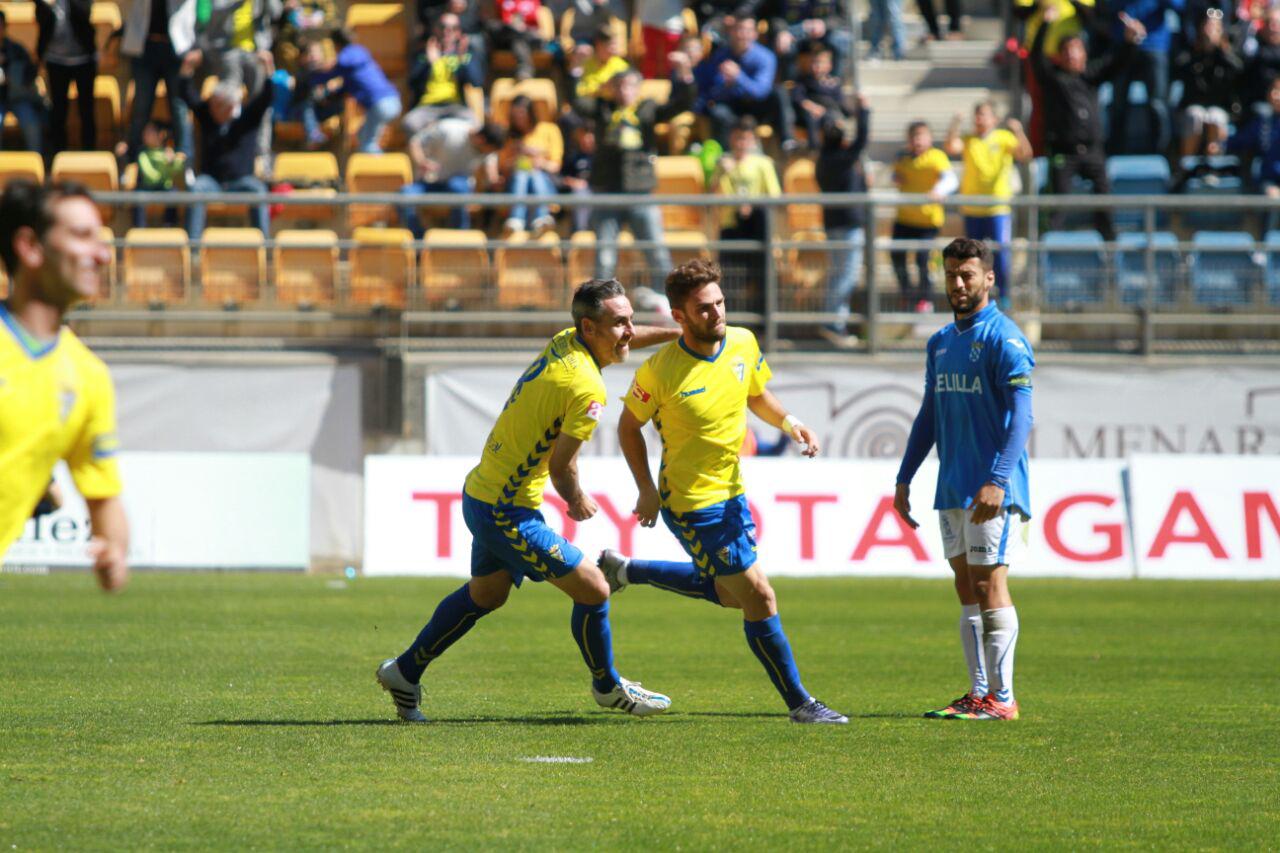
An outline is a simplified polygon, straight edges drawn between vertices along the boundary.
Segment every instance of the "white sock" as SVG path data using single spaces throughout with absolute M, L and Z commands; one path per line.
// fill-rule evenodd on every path
M 981 612 L 984 632 L 984 649 L 991 693 L 1001 702 L 1012 702 L 1014 698 L 1013 686 L 1014 652 L 1019 629 L 1019 623 L 1015 607 L 1011 606 Z
M 971 694 L 977 697 L 983 697 L 988 691 L 988 681 L 983 650 L 984 628 L 980 605 L 962 605 L 962 614 L 959 621 L 959 632 L 971 682 Z

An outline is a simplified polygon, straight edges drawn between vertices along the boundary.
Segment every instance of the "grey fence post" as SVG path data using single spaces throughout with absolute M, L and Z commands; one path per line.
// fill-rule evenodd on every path
M 1153 312 L 1154 308 L 1154 291 L 1156 284 L 1156 264 L 1154 240 L 1156 225 L 1156 215 L 1154 206 L 1149 205 L 1144 208 L 1144 228 L 1146 236 L 1146 243 L 1144 257 L 1144 268 L 1145 276 L 1142 307 L 1140 313 L 1140 354 L 1150 355 L 1154 349 L 1155 336 Z
M 766 352 L 775 352 L 778 340 L 778 324 L 777 317 L 779 302 L 779 278 L 773 250 L 774 239 L 777 234 L 778 208 L 773 205 L 766 205 L 764 209 L 766 226 L 762 251 L 765 265 L 764 294 L 764 322 L 763 329 Z
M 876 213 L 875 203 L 868 197 L 865 207 L 865 224 L 864 255 L 866 295 L 865 328 L 868 354 L 875 354 L 879 351 L 880 345 L 879 337 L 878 298 L 876 283 L 877 252 Z

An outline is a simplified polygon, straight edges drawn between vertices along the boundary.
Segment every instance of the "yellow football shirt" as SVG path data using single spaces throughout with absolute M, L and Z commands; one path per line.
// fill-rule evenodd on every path
M 55 342 L 41 345 L 31 339 L 0 302 L 0 558 L 20 535 L 29 517 L 49 485 L 56 462 L 66 459 L 78 490 L 87 500 L 117 496 L 122 489 L 115 457 L 117 449 L 114 392 L 107 368 L 69 329 L 63 328 Z
M 942 175 L 951 169 L 950 160 L 941 149 L 933 147 L 918 156 L 913 157 L 904 152 L 896 162 L 894 168 L 900 191 L 904 193 L 923 194 L 931 191 Z M 921 228 L 941 228 L 945 219 L 944 207 L 938 204 L 898 206 L 896 221 L 904 225 Z
M 432 63 L 423 94 L 418 103 L 420 105 L 452 104 L 462 102 L 461 90 L 457 79 L 458 71 L 465 63 L 470 61 L 470 55 L 447 54 Z
M 618 74 L 629 69 L 630 65 L 627 60 L 619 56 L 610 57 L 606 62 L 602 63 L 593 55 L 585 63 L 583 67 L 583 73 L 576 86 L 575 93 L 577 97 L 588 97 L 597 95 L 602 86 Z
M 982 137 L 968 135 L 964 137 L 963 172 L 960 188 L 961 195 L 987 195 L 1008 198 L 1012 195 L 1010 178 L 1013 170 L 1014 154 L 1018 147 L 1017 137 L 1010 130 L 999 128 Z M 985 206 L 964 206 L 960 210 L 964 216 L 987 217 L 1011 213 L 1011 208 L 1007 205 Z
M 760 154 L 751 154 L 739 161 L 734 161 L 732 168 L 722 171 L 718 183 L 718 192 L 722 195 L 737 197 L 742 200 L 763 196 L 776 197 L 781 196 L 782 192 L 772 159 Z M 726 208 L 722 213 L 722 224 L 727 228 L 737 223 L 736 208 Z
M 232 44 L 241 50 L 252 53 L 256 51 L 253 0 L 243 0 L 240 6 L 235 9 L 232 18 L 233 27 Z
M 1046 56 L 1052 56 L 1057 52 L 1062 40 L 1069 36 L 1079 34 L 1083 28 L 1082 21 L 1076 10 L 1072 0 L 1051 0 L 1058 7 L 1059 18 L 1051 24 L 1045 39 L 1044 49 Z M 1024 47 L 1031 48 L 1040 27 L 1044 25 L 1042 0 L 1014 0 L 1015 6 L 1025 7 L 1032 6 L 1040 7 L 1027 19 L 1024 34 Z M 1095 0 L 1078 0 L 1082 6 L 1091 7 L 1095 6 Z
M 624 402 L 628 410 L 642 423 L 652 419 L 662 439 L 662 457 L 658 486 L 663 506 L 675 512 L 686 512 L 710 506 L 744 493 L 739 452 L 745 436 L 747 399 L 761 394 L 772 375 L 752 331 L 730 326 L 717 355 L 706 358 L 689 350 L 680 339 L 661 348 L 639 367 Z
M 540 507 L 548 476 L 548 463 L 551 447 L 562 432 L 585 442 L 590 439 L 601 417 L 607 398 L 601 370 L 594 357 L 572 327 L 558 333 L 518 379 L 499 417 L 487 438 L 480 463 L 467 475 L 464 492 L 475 499 L 492 504 L 511 504 L 532 508 Z

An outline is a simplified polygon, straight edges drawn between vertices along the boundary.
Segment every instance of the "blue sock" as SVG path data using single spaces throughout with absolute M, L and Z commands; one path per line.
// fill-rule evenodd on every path
M 619 675 L 614 667 L 610 625 L 608 617 L 610 605 L 607 601 L 599 605 L 574 604 L 571 619 L 571 630 L 592 675 L 594 689 L 606 694 L 619 684 Z
M 717 604 L 721 603 L 715 590 L 714 577 L 701 575 L 692 562 L 684 563 L 631 559 L 626 570 L 626 579 L 629 584 L 647 584 L 685 596 L 705 599 Z
M 427 665 L 471 629 L 478 619 L 492 611 L 476 604 L 471 597 L 468 586 L 465 584 L 440 602 L 430 620 L 407 650 L 397 658 L 400 671 L 411 683 L 418 683 Z
M 787 637 L 781 625 L 780 616 L 776 614 L 768 619 L 753 622 L 744 620 L 744 629 L 748 644 L 765 669 L 769 677 L 789 708 L 793 710 L 808 700 L 810 696 L 801 683 L 800 678 Z

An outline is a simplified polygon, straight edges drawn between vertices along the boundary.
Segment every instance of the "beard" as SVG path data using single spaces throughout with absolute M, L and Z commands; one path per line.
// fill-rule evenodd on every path
M 720 326 L 716 324 L 700 327 L 691 324 L 688 328 L 689 334 L 697 341 L 701 343 L 713 344 L 718 343 L 724 340 L 726 334 L 727 326 Z

